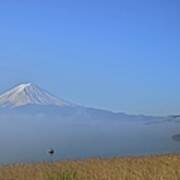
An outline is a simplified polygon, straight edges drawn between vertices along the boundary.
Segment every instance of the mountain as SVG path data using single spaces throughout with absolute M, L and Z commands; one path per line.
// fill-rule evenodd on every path
M 26 118 L 32 119 L 36 118 L 40 115 L 44 117 L 44 119 L 57 119 L 62 121 L 71 120 L 76 121 L 74 122 L 80 121 L 93 122 L 102 121 L 100 122 L 107 121 L 126 121 L 126 122 L 130 121 L 135 122 L 142 121 L 147 124 L 158 123 L 164 121 L 164 117 L 158 117 L 139 115 L 130 115 L 123 113 L 117 113 L 106 110 L 99 109 L 81 106 L 74 104 L 52 95 L 38 86 L 31 83 L 24 83 L 26 84 L 21 84 L 15 87 L 0 95 L 0 119 L 5 117 L 8 119 L 20 119 L 25 116 Z
M 27 105 L 51 105 L 63 107 L 66 106 L 70 106 L 74 105 L 62 99 L 60 99 L 50 94 L 46 91 L 31 83 L 27 83 L 25 84 L 21 84 L 10 90 L 1 95 L 0 96 L 0 107 L 9 108 L 14 108 Z

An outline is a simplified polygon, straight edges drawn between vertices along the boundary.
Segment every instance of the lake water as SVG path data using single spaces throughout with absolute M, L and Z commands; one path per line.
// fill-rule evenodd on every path
M 49 120 L 37 119 L 32 121 L 23 119 L 15 120 L 3 119 L 5 120 L 0 120 L 0 164 L 15 163 L 27 163 L 49 161 L 59 160 L 78 159 L 94 157 L 132 156 L 151 154 L 168 153 L 176 153 L 180 152 L 180 142 L 174 141 L 171 136 L 180 133 L 180 123 L 174 122 L 166 122 L 146 125 L 144 122 L 131 122 L 109 121 L 93 121 L 89 122 L 85 121 L 68 121 L 66 122 Z M 50 157 L 47 152 L 49 148 L 53 148 L 56 152 L 54 156 Z

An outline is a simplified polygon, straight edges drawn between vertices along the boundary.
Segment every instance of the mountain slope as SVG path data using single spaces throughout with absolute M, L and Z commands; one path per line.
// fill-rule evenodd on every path
M 60 107 L 67 106 L 72 106 L 72 104 L 64 100 L 58 98 L 50 94 L 44 90 L 33 84 L 29 83 L 25 84 L 22 84 L 6 92 L 0 96 L 0 107 L 2 107 L 13 108 L 31 104 L 32 105 L 49 105 L 62 106 Z
M 4 116 L 8 119 L 14 119 L 18 117 L 26 115 L 26 117 L 30 115 L 31 116 L 39 116 L 40 113 L 43 117 L 56 119 L 56 118 L 60 119 L 64 121 L 70 119 L 76 121 L 80 120 L 92 122 L 93 121 L 104 121 L 108 120 L 113 121 L 127 121 L 125 122 L 131 121 L 133 122 L 142 121 L 146 123 L 158 123 L 164 121 L 164 117 L 156 117 L 137 115 L 130 115 L 123 113 L 116 113 L 106 110 L 91 108 L 77 105 L 56 97 L 50 94 L 46 91 L 31 83 L 27 83 L 25 84 L 21 84 L 10 90 L 1 95 L 0 96 L 0 118 L 4 117 Z

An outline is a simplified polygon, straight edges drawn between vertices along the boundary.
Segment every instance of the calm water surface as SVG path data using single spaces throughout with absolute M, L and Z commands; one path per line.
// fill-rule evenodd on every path
M 125 156 L 131 155 L 131 156 L 151 154 L 168 153 L 180 152 L 180 142 L 174 141 L 172 136 L 176 134 L 180 134 L 180 123 L 170 122 L 166 122 L 148 125 L 143 122 L 130 122 L 108 121 L 93 121 L 89 122 L 83 121 L 68 121 L 64 122 L 59 120 L 46 120 L 39 118 L 35 120 L 27 120 L 23 119 L 13 120 L 6 119 L 0 120 L 0 164 L 25 162 L 26 163 L 47 161 L 71 159 L 77 159 L 93 157 L 102 157 Z M 47 152 L 49 148 L 53 148 L 57 151 L 54 157 L 50 157 Z

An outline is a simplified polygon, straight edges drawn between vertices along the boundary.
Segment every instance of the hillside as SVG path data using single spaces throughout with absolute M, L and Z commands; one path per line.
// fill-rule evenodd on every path
M 155 156 L 127 158 L 100 159 L 92 159 L 80 161 L 71 161 L 51 163 L 47 163 L 26 165 L 22 164 L 20 165 L 2 166 L 0 169 L 0 180 L 180 180 L 180 155 L 164 155 L 162 156 Z

